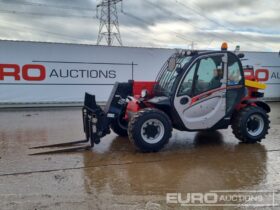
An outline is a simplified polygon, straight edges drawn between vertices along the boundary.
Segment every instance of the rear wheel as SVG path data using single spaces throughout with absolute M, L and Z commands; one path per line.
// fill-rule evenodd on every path
M 172 129 L 172 125 L 170 120 L 168 116 L 163 112 L 156 109 L 148 108 L 140 111 L 133 116 L 129 123 L 128 128 L 128 133 L 130 141 L 134 144 L 137 149 L 143 152 L 154 152 L 158 151 L 164 147 L 168 142 L 171 136 Z
M 252 143 L 261 142 L 261 140 L 265 138 L 266 134 L 268 134 L 269 124 L 270 124 L 269 117 L 266 112 L 266 111 L 259 107 L 249 106 L 243 109 L 234 117 L 232 125 L 233 132 L 236 137 L 242 142 L 247 143 Z

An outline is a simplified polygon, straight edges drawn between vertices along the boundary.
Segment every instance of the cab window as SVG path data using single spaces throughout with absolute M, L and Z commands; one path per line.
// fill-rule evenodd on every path
M 183 80 L 181 84 L 179 89 L 178 96 L 186 95 L 191 96 L 192 91 L 193 81 L 194 76 L 197 64 L 196 62 L 189 71 Z
M 229 86 L 236 85 L 240 85 L 241 83 L 242 78 L 241 73 L 240 67 L 239 63 L 237 59 L 234 55 L 229 54 L 228 57 L 228 78 L 227 83 Z
M 199 63 L 199 68 L 198 66 L 197 72 L 194 78 L 194 95 L 197 95 L 207 91 L 221 87 L 222 84 L 221 81 L 223 77 L 223 66 L 222 57 L 223 55 L 215 55 L 204 58 L 202 58 Z

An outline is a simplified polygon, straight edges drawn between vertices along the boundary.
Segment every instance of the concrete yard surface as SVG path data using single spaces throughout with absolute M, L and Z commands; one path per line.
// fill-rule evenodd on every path
M 272 110 L 270 114 L 271 128 L 266 138 L 259 144 L 242 144 L 233 136 L 231 128 L 214 132 L 180 132 L 175 129 L 169 143 L 164 149 L 157 153 L 141 153 L 137 152 L 127 138 L 122 138 L 112 133 L 102 139 L 100 144 L 95 146 L 92 150 L 67 153 L 32 156 L 27 155 L 33 152 L 29 147 L 38 145 L 79 140 L 84 138 L 80 108 L 34 109 L 17 109 L 0 111 L 0 209 L 26 209 L 30 210 L 55 209 L 132 209 L 136 210 L 145 209 L 243 209 L 280 209 L 280 179 L 280 103 L 274 102 L 269 103 Z M 180 203 L 167 203 L 167 197 L 171 196 L 174 202 L 180 196 L 185 201 L 195 193 L 206 195 L 211 192 L 218 194 L 258 195 L 261 200 L 252 202 L 245 200 L 235 205 L 215 206 L 207 204 L 207 198 L 202 205 L 185 206 Z

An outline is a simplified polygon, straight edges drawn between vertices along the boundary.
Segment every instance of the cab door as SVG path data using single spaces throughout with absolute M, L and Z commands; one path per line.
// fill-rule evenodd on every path
M 176 92 L 174 99 L 174 106 L 181 120 L 188 130 L 193 130 L 208 129 L 214 126 L 218 122 L 225 117 L 226 111 L 226 94 L 227 62 L 228 58 L 227 53 L 218 53 L 214 54 L 210 54 L 199 57 L 189 68 L 181 80 Z

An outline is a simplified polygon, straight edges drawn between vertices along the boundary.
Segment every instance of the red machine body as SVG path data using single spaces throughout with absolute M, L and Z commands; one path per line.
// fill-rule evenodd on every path
M 263 94 L 258 92 L 259 89 L 258 88 L 250 87 L 246 87 L 247 93 L 246 95 L 236 107 L 235 109 L 238 111 L 244 108 L 249 105 L 252 106 L 257 107 L 258 105 L 254 102 L 261 96 L 258 94 Z M 245 80 L 259 82 L 260 82 L 263 80 L 259 80 L 257 76 L 256 78 L 256 74 L 254 70 L 253 66 L 244 66 L 243 68 Z M 269 108 L 265 107 L 265 111 L 266 110 Z M 258 102 L 259 104 L 260 106 L 260 102 Z
M 133 81 L 133 93 L 134 97 L 139 96 L 141 95 L 141 91 L 145 89 L 148 91 L 149 95 L 149 97 L 153 97 L 153 91 L 154 85 L 157 83 L 154 81 Z
M 136 112 L 140 111 L 143 107 L 142 105 L 141 107 L 141 103 L 144 103 L 146 107 L 152 107 L 152 105 L 148 103 L 146 103 L 146 100 L 151 98 L 154 96 L 153 91 L 153 89 L 156 83 L 155 81 L 133 81 L 133 97 L 127 104 L 125 118 L 127 121 L 130 112 Z M 142 90 L 146 90 L 148 94 L 147 98 L 146 98 L 139 103 L 139 99 L 141 98 L 141 94 Z

